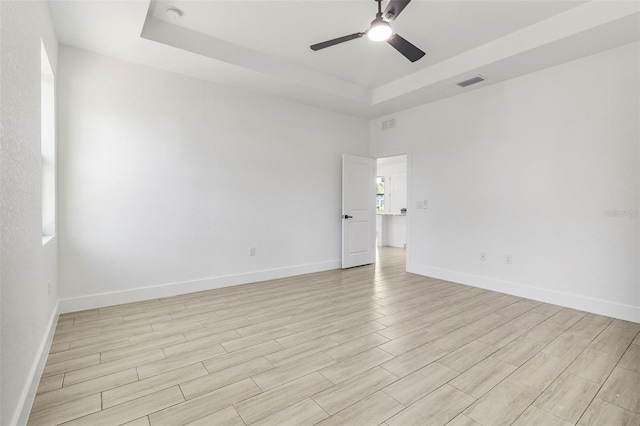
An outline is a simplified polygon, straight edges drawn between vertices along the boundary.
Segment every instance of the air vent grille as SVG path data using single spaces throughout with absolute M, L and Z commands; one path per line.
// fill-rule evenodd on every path
M 478 75 L 478 76 L 456 83 L 457 85 L 461 87 L 466 87 L 483 81 L 486 79 L 482 76 Z
M 393 119 L 386 120 L 382 122 L 382 129 L 384 130 L 391 129 L 396 127 L 395 119 L 391 118 Z

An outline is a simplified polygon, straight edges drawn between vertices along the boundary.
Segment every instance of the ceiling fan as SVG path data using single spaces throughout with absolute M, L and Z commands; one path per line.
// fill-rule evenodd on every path
M 381 0 L 375 0 L 378 4 L 378 11 L 368 30 L 311 45 L 310 48 L 315 51 L 345 42 L 363 37 L 365 34 L 371 41 L 385 41 L 412 62 L 417 61 L 425 55 L 423 51 L 399 35 L 394 33 L 389 23 L 396 19 L 398 16 L 411 0 L 391 0 L 383 13 L 381 10 Z

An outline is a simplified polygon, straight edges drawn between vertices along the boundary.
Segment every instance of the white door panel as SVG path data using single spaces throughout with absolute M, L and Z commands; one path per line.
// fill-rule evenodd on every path
M 375 173 L 376 163 L 374 159 L 347 155 L 343 155 L 342 240 L 343 244 L 342 257 L 342 267 L 346 268 L 373 263 L 375 262 Z

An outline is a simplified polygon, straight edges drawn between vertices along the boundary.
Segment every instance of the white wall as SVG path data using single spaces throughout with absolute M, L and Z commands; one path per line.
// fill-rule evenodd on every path
M 369 121 L 347 116 L 112 59 L 63 46 L 60 51 L 59 156 L 59 199 L 61 310 L 73 310 L 200 289 L 340 267 L 341 154 L 367 155 L 369 151 Z M 256 257 L 249 257 L 249 247 L 256 247 Z
M 41 38 L 43 39 L 55 74 L 56 70 L 57 44 L 47 4 L 42 2 L 0 1 L 0 46 L 1 54 L 0 115 L 1 126 L 0 143 L 0 202 L 1 268 L 0 277 L 1 291 L 0 344 L 2 348 L 0 374 L 0 424 L 9 425 L 25 423 L 41 370 L 42 353 L 47 353 L 51 327 L 55 325 L 57 290 L 57 237 L 42 246 L 42 232 L 40 124 L 40 66 Z M 52 284 L 52 292 L 48 294 L 47 282 Z
M 640 321 L 640 228 L 638 215 L 640 186 L 639 103 L 639 44 L 635 43 L 518 78 L 395 114 L 397 128 L 381 132 L 381 119 L 371 122 L 372 152 L 377 157 L 410 151 L 410 199 L 409 270 L 420 273 L 633 320 Z M 613 210 L 627 212 L 624 217 L 607 217 L 606 212 Z M 428 209 L 416 209 L 419 200 L 428 200 Z M 513 265 L 505 265 L 505 254 L 513 255 Z M 487 252 L 487 262 L 480 261 L 480 252 Z

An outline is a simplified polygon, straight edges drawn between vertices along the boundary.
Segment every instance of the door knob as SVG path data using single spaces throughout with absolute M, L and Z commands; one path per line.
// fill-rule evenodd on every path
M 347 215 L 343 215 L 344 220 L 345 219 L 349 219 L 354 217 L 353 216 Z

